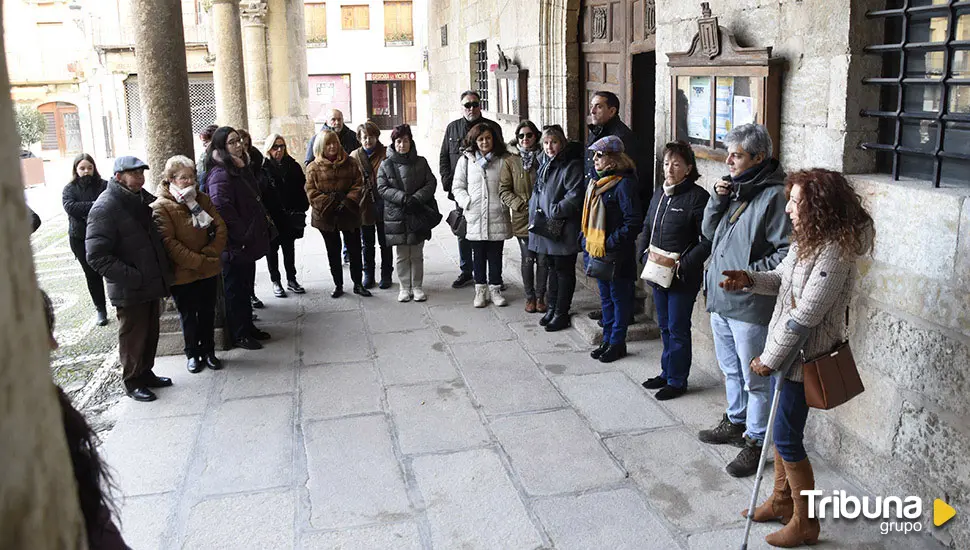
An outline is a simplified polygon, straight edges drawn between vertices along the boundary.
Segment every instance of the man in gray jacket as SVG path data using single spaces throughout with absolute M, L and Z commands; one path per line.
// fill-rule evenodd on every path
M 706 207 L 702 227 L 703 235 L 714 243 L 705 277 L 707 309 L 710 313 L 717 359 L 725 378 L 728 407 L 719 424 L 713 429 L 700 431 L 699 439 L 706 443 L 735 445 L 743 449 L 725 470 L 734 477 L 750 476 L 756 472 L 765 436 L 771 401 L 771 379 L 751 372 L 748 364 L 763 351 L 776 297 L 745 293 L 730 293 L 719 287 L 723 272 L 729 270 L 771 271 L 787 256 L 792 225 L 786 213 L 785 174 L 772 156 L 772 143 L 766 128 L 758 124 L 747 124 L 735 128 L 723 138 L 728 150 L 727 163 L 730 175 L 717 183 Z

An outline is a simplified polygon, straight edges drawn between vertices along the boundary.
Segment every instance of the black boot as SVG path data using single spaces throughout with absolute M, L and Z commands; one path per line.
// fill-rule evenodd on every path
M 605 363 L 609 363 L 625 357 L 627 355 L 627 351 L 625 343 L 620 344 L 611 344 L 599 358 L 599 361 Z
M 96 324 L 99 326 L 106 326 L 108 323 L 107 313 L 105 307 L 98 307 L 97 310 L 97 319 Z
M 222 362 L 216 356 L 213 352 L 209 352 L 204 355 L 203 359 L 207 367 L 213 370 L 219 370 L 223 368 Z
M 610 344 L 606 341 L 603 341 L 600 346 L 590 352 L 590 357 L 594 359 L 599 359 L 608 348 Z
M 333 298 L 338 298 L 344 294 L 344 292 L 342 286 L 338 286 L 332 291 L 331 296 Z
M 392 287 L 391 271 L 386 271 L 382 270 L 381 277 L 380 281 L 377 288 L 384 289 L 388 289 Z
M 545 332 L 556 332 L 567 328 L 571 325 L 570 317 L 569 312 L 561 314 L 556 312 L 545 328 Z
M 353 293 L 365 297 L 371 297 L 372 293 L 368 290 L 360 283 L 355 283 L 353 289 Z
M 552 320 L 555 315 L 555 309 L 549 308 L 543 317 L 540 319 L 539 324 L 541 326 L 547 326 Z
M 364 269 L 362 285 L 365 289 L 369 289 L 375 287 L 374 276 L 374 268 Z

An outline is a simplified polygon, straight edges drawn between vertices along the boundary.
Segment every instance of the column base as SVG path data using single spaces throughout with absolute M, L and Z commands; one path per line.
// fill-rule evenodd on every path
M 270 119 L 270 131 L 281 135 L 287 143 L 287 147 L 289 154 L 302 163 L 305 153 L 307 145 L 314 134 L 314 125 L 307 115 L 301 115 L 297 116 L 275 116 Z

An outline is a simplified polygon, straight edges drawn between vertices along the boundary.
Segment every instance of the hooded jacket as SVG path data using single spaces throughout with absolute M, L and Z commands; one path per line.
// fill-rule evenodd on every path
M 463 209 L 466 222 L 466 239 L 470 241 L 504 241 L 512 236 L 511 220 L 508 207 L 503 203 L 500 194 L 500 175 L 509 161 L 509 155 L 495 156 L 483 166 L 476 159 L 476 152 L 466 151 L 457 163 L 452 190 L 456 204 Z
M 733 192 L 725 197 L 712 192 L 705 209 L 702 230 L 704 237 L 712 242 L 711 258 L 704 277 L 708 311 L 736 320 L 765 326 L 769 325 L 776 298 L 759 294 L 727 292 L 717 285 L 723 279 L 722 272 L 728 270 L 770 271 L 779 265 L 788 253 L 792 226 L 785 209 L 787 200 L 784 187 L 785 174 L 776 159 L 770 159 L 732 180 Z M 733 224 L 731 219 L 742 207 L 743 203 L 747 203 Z
M 87 263 L 106 279 L 108 297 L 114 307 L 125 307 L 160 299 L 169 295 L 169 290 L 172 279 L 171 267 L 159 233 L 152 219 L 152 211 L 149 206 L 156 198 L 144 189 L 135 194 L 112 177 L 105 191 L 97 198 L 88 215 L 85 242 Z
M 438 207 L 434 196 L 437 185 L 435 178 L 425 157 L 418 156 L 412 143 L 412 149 L 405 155 L 401 155 L 391 148 L 387 148 L 387 158 L 380 166 L 377 177 L 377 191 L 383 199 L 386 242 L 389 245 L 414 245 L 431 238 L 434 220 L 431 212 L 438 212 Z
M 541 208 L 547 217 L 566 220 L 561 239 L 554 240 L 535 234 L 530 234 L 529 249 L 540 254 L 559 255 L 575 255 L 580 251 L 579 236 L 585 189 L 585 180 L 583 172 L 583 147 L 577 142 L 569 142 L 555 158 L 546 161 L 539 169 L 538 176 L 529 205 L 530 223 L 534 222 L 537 209 Z
M 322 157 L 312 162 L 307 166 L 306 181 L 306 192 L 312 208 L 311 225 L 319 230 L 327 232 L 352 230 L 361 227 L 360 204 L 363 187 L 363 177 L 357 162 L 341 150 L 340 155 L 334 162 Z
M 107 182 L 101 179 L 94 181 L 93 175 L 90 179 L 76 178 L 65 186 L 62 193 L 62 205 L 68 215 L 69 223 L 68 233 L 70 238 L 77 239 L 85 239 L 85 234 L 88 214 L 97 198 L 103 193 L 107 186 Z

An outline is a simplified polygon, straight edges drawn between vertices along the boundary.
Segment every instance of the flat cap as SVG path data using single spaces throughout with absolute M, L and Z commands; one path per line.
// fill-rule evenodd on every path
M 134 156 L 121 156 L 114 161 L 113 173 L 117 173 L 122 172 L 141 169 L 149 169 L 149 167 L 146 163 Z
M 602 138 L 593 143 L 588 150 L 606 153 L 620 153 L 624 152 L 624 145 L 621 139 L 616 136 L 611 135 Z

